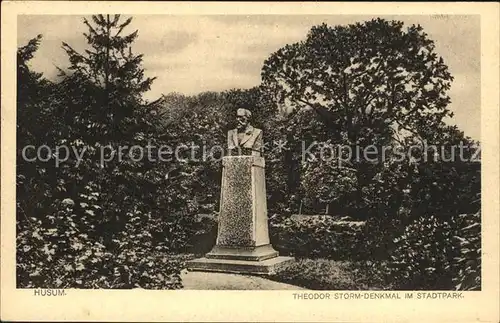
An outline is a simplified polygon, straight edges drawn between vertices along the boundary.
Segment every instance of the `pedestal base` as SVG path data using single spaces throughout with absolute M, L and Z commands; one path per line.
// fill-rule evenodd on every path
M 241 260 L 256 261 L 260 261 L 272 258 L 278 257 L 278 252 L 274 250 L 271 244 L 254 247 L 233 247 L 219 246 L 217 245 L 204 257 L 212 259 L 222 259 Z
M 269 238 L 264 165 L 264 158 L 256 156 L 225 156 L 223 160 L 220 206 L 220 211 L 218 221 L 218 231 L 216 244 L 211 251 L 202 258 L 188 262 L 187 266 L 188 270 L 267 275 L 273 273 L 278 266 L 292 259 L 288 257 L 280 257 L 277 251 L 273 249 Z
M 206 271 L 219 272 L 243 274 L 264 275 L 274 274 L 279 267 L 288 262 L 293 260 L 293 258 L 280 256 L 269 259 L 260 261 L 232 260 L 234 259 L 220 259 L 200 258 L 187 262 L 187 269 L 191 271 Z

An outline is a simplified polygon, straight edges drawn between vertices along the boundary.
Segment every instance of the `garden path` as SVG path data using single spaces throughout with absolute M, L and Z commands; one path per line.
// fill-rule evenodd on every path
M 263 277 L 236 274 L 209 272 L 200 272 L 183 270 L 181 274 L 182 281 L 185 290 L 305 290 L 303 288 L 296 286 L 269 280 Z

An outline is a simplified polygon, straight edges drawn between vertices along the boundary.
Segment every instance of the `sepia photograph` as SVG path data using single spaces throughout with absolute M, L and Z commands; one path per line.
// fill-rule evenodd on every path
M 147 14 L 104 10 L 85 14 L 21 14 L 16 16 L 16 46 L 14 107 L 7 113 L 14 132 L 9 136 L 2 130 L 2 143 L 11 141 L 13 180 L 2 183 L 2 217 L 15 217 L 13 288 L 37 296 L 67 297 L 74 291 L 292 291 L 290 299 L 327 301 L 394 300 L 405 298 L 459 301 L 468 292 L 484 292 L 484 218 L 495 215 L 483 211 L 485 176 L 481 150 L 485 136 L 482 121 L 482 31 L 480 14 L 244 14 L 170 14 L 166 12 Z M 12 190 L 15 204 L 6 212 L 4 190 Z M 2 101 L 2 129 L 7 111 Z

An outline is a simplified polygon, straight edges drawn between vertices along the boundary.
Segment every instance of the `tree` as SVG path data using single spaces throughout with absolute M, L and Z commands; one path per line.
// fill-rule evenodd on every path
M 414 206 L 414 216 L 425 214 L 434 214 L 443 220 L 447 220 L 452 216 L 462 213 L 472 214 L 477 211 L 474 201 L 478 200 L 481 189 L 481 163 L 479 159 L 480 144 L 467 136 L 455 126 L 441 126 L 429 131 L 423 140 L 415 137 L 409 138 L 409 144 L 421 148 L 415 156 L 418 161 L 415 166 L 415 174 L 411 177 L 412 199 L 417 202 Z
M 180 288 L 180 264 L 173 264 L 167 253 L 185 246 L 190 218 L 183 187 L 185 176 L 174 178 L 166 176 L 169 168 L 177 168 L 175 164 L 157 162 L 155 150 L 152 156 L 142 155 L 138 150 L 132 151 L 129 147 L 158 147 L 162 142 L 153 121 L 158 101 L 148 102 L 142 98 L 154 79 L 143 76 L 142 55 L 133 54 L 132 47 L 138 31 L 123 36 L 124 29 L 132 22 L 131 17 L 122 22 L 119 15 L 94 15 L 91 22 L 83 19 L 89 30 L 85 35 L 89 48 L 82 54 L 63 42 L 63 48 L 69 56 L 70 66 L 66 71 L 60 70 L 61 81 L 52 85 L 49 96 L 41 106 L 51 113 L 41 126 L 48 128 L 49 147 L 65 146 L 83 153 L 81 160 L 72 155 L 59 167 L 52 167 L 49 178 L 58 183 L 48 187 L 57 187 L 44 196 L 44 202 L 51 207 L 40 206 L 33 215 L 35 235 L 26 234 L 26 229 L 19 236 L 20 275 L 30 280 L 23 286 L 60 286 L 60 280 L 56 281 L 50 276 L 51 270 L 58 273 L 55 277 L 70 277 L 72 286 L 116 288 L 128 287 L 163 288 Z M 20 49 L 21 57 L 29 57 L 30 50 Z M 25 81 L 21 86 L 28 86 L 33 93 L 36 87 Z M 41 279 L 30 278 L 35 266 L 36 272 Z M 22 133 L 29 133 L 34 128 L 27 124 L 28 129 Z M 123 155 L 118 155 L 122 149 L 126 149 Z
M 326 203 L 326 209 L 325 214 L 329 214 L 329 207 L 332 202 L 336 202 L 336 209 L 334 212 L 342 211 L 346 212 L 345 203 L 351 199 L 349 195 L 355 190 L 356 182 L 355 170 L 335 164 L 320 161 L 317 163 L 308 164 L 304 173 L 302 184 L 304 188 L 305 195 L 312 200 L 317 200 L 322 203 Z
M 89 47 L 84 53 L 79 53 L 64 41 L 62 47 L 68 55 L 70 65 L 67 71 L 60 70 L 63 80 L 58 84 L 60 96 L 56 99 L 61 102 L 61 114 L 67 123 L 71 133 L 67 134 L 66 140 L 84 150 L 86 155 L 77 171 L 79 176 L 71 179 L 77 179 L 78 183 L 75 188 L 77 197 L 82 194 L 81 188 L 88 185 L 98 191 L 105 191 L 99 198 L 104 215 L 101 230 L 106 233 L 109 242 L 112 238 L 114 232 L 120 232 L 125 224 L 124 211 L 137 207 L 146 213 L 148 208 L 144 203 L 152 197 L 145 196 L 153 186 L 148 172 L 155 173 L 155 165 L 146 158 L 140 158 L 139 151 L 129 151 L 128 147 L 136 146 L 145 147 L 148 143 L 157 144 L 151 112 L 157 102 L 146 102 L 142 96 L 150 87 L 154 79 L 145 77 L 142 65 L 142 55 L 133 53 L 132 46 L 138 35 L 137 30 L 127 34 L 123 33 L 131 23 L 132 17 L 122 21 L 121 15 L 93 15 L 91 22 L 84 17 L 83 21 L 89 32 L 84 34 Z M 125 154 L 119 155 L 119 148 L 125 148 Z M 102 156 L 109 160 L 103 163 Z
M 163 96 L 160 111 L 160 123 L 158 127 L 165 130 L 160 130 L 163 139 L 171 146 L 173 151 L 178 151 L 180 160 L 176 163 L 178 167 L 172 174 L 183 174 L 190 179 L 183 185 L 186 189 L 186 198 L 195 209 L 203 208 L 199 211 L 210 213 L 216 211 L 220 189 L 221 163 L 220 161 L 226 147 L 226 139 L 225 130 L 227 129 L 229 112 L 222 93 L 214 92 L 205 92 L 194 96 L 186 96 L 174 93 Z
M 269 129 L 272 135 L 271 148 L 266 162 L 269 166 L 269 170 L 266 175 L 269 182 L 271 206 L 277 201 L 282 202 L 292 212 L 296 212 L 302 210 L 300 204 L 304 205 L 304 197 L 311 197 L 311 194 L 305 194 L 304 187 L 304 171 L 307 167 L 303 160 L 303 150 L 318 142 L 326 142 L 331 136 L 332 131 L 323 123 L 318 115 L 311 109 L 304 109 L 295 111 L 291 113 L 279 114 L 275 117 Z M 319 201 L 311 198 L 312 204 L 307 206 L 312 206 L 311 212 L 317 213 L 316 206 Z M 321 209 L 325 206 L 321 204 Z M 282 147 L 279 146 L 281 141 Z
M 30 161 L 36 154 L 36 150 L 43 145 L 53 147 L 61 127 L 54 115 L 54 106 L 51 99 L 55 85 L 41 75 L 30 68 L 29 63 L 37 51 L 42 39 L 42 34 L 32 39 L 24 46 L 17 49 L 17 105 L 16 140 L 17 201 L 18 220 L 29 222 L 28 218 L 37 214 L 36 210 L 49 206 L 52 197 L 62 190 L 61 184 L 54 175 L 57 170 L 52 163 L 41 164 Z M 52 160 L 47 154 L 42 154 L 42 158 L 48 157 Z
M 443 60 L 434 51 L 434 42 L 428 38 L 422 27 L 413 25 L 404 30 L 402 21 L 388 21 L 378 18 L 370 21 L 343 26 L 330 27 L 325 24 L 313 27 L 305 40 L 291 45 L 287 45 L 271 55 L 265 62 L 262 71 L 263 86 L 271 93 L 275 93 L 275 101 L 288 104 L 295 109 L 308 107 L 324 115 L 323 119 L 328 123 L 328 114 L 332 120 L 340 120 L 337 124 L 345 133 L 349 143 L 354 144 L 373 143 L 373 136 L 368 135 L 370 131 L 376 130 L 376 134 L 386 136 L 390 130 L 390 126 L 418 133 L 424 125 L 432 127 L 439 125 L 445 116 L 452 115 L 446 107 L 450 100 L 446 93 L 453 78 Z
M 156 107 L 157 101 L 149 103 L 144 100 L 142 95 L 149 90 L 154 78 L 144 77 L 144 70 L 141 66 L 143 55 L 133 53 L 132 45 L 138 36 L 138 30 L 123 36 L 124 31 L 132 21 L 131 17 L 122 22 L 119 15 L 93 15 L 92 19 L 93 23 L 84 18 L 84 22 L 90 30 L 84 35 L 90 48 L 85 50 L 84 54 L 79 53 L 64 41 L 62 47 L 68 55 L 70 63 L 69 71 L 72 75 L 65 79 L 70 86 L 79 85 L 78 91 L 82 90 L 82 86 L 92 85 L 95 93 L 88 109 L 79 109 L 81 113 L 88 113 L 91 121 L 96 121 L 90 125 L 90 129 L 98 132 L 101 140 L 117 141 L 134 138 L 135 134 L 140 131 L 144 131 L 144 127 L 153 129 L 147 119 L 147 113 Z M 60 68 L 62 75 L 69 75 Z M 85 124 L 88 130 L 90 124 Z
M 420 26 L 413 25 L 404 29 L 403 22 L 374 19 L 363 23 L 331 27 L 324 24 L 312 27 L 305 40 L 285 46 L 274 53 L 265 61 L 262 70 L 262 88 L 278 105 L 289 107 L 293 114 L 300 110 L 314 110 L 327 129 L 327 140 L 333 145 L 347 146 L 352 152 L 361 151 L 370 145 L 379 148 L 400 142 L 402 132 L 422 137 L 431 129 L 442 127 L 444 117 L 452 115 L 447 106 L 450 100 L 446 93 L 453 79 L 444 62 L 434 51 L 434 44 Z M 384 164 L 371 162 L 353 153 L 349 165 L 355 170 L 357 187 L 352 202 L 362 210 L 366 196 L 362 189 L 376 182 L 375 177 L 385 168 Z

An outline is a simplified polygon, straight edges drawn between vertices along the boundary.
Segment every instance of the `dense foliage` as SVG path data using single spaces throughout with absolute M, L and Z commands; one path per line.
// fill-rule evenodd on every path
M 475 213 L 465 214 L 461 214 L 457 220 L 460 224 L 457 230 L 457 235 L 453 237 L 454 244 L 456 249 L 460 250 L 459 254 L 453 260 L 449 265 L 455 274 L 453 278 L 454 287 L 459 290 L 481 290 L 481 231 L 481 214 L 479 211 Z
M 313 128 L 327 149 L 317 145 L 306 158 L 299 161 L 300 176 L 297 180 L 304 189 L 297 192 L 301 201 L 312 200 L 324 205 L 325 213 L 366 220 L 362 236 L 365 257 L 385 264 L 372 268 L 379 273 L 387 272 L 386 265 L 392 268 L 395 289 L 405 285 L 414 288 L 467 288 L 456 283 L 469 274 L 468 285 L 478 288 L 477 280 L 479 276 L 478 259 L 470 259 L 472 254 L 479 257 L 480 249 L 478 244 L 470 241 L 472 234 L 464 241 L 465 232 L 457 233 L 457 214 L 465 214 L 474 230 L 480 230 L 480 219 L 471 215 L 477 213 L 479 208 L 475 202 L 480 191 L 480 164 L 474 156 L 480 146 L 455 127 L 446 125 L 443 118 L 453 116 L 448 107 L 450 99 L 447 93 L 453 80 L 444 61 L 435 51 L 434 43 L 419 25 L 404 28 L 403 22 L 376 19 L 362 23 L 331 27 L 324 24 L 311 29 L 305 40 L 284 46 L 274 53 L 265 61 L 262 72 L 262 89 L 280 106 L 286 107 L 294 113 L 313 111 L 323 126 Z M 317 159 L 322 153 L 331 152 L 331 147 L 346 149 L 352 154 L 337 153 L 337 158 Z M 368 148 L 377 151 L 375 159 L 357 152 Z M 455 269 L 459 262 L 471 265 L 458 273 Z M 468 242 L 461 245 L 450 243 L 454 239 Z M 309 123 L 301 123 L 307 130 Z M 327 242 L 328 234 L 322 234 Z M 297 196 L 289 195 L 291 201 Z
M 180 288 L 180 266 L 170 262 L 167 252 L 184 248 L 187 243 L 191 209 L 182 184 L 189 178 L 177 172 L 177 176 L 165 176 L 178 169 L 180 165 L 163 163 L 156 164 L 147 158 L 138 159 L 136 153 L 116 154 L 120 147 L 159 145 L 157 128 L 152 123 L 155 102 L 147 102 L 141 97 L 149 88 L 153 80 L 145 77 L 141 67 L 142 55 L 133 54 L 132 45 L 138 35 L 137 31 L 127 34 L 122 33 L 131 22 L 131 17 L 123 22 L 119 15 L 92 16 L 92 22 L 84 20 L 90 31 L 85 36 L 90 47 L 82 55 L 64 42 L 62 47 L 68 54 L 70 65 L 66 71 L 61 70 L 60 81 L 52 84 L 26 67 L 40 41 L 40 36 L 18 51 L 18 218 L 18 287 L 42 287 L 46 284 L 57 285 L 53 280 L 59 277 L 48 273 L 71 271 L 71 280 L 64 282 L 66 287 L 98 287 L 120 288 L 127 286 L 154 288 Z M 44 144 L 53 152 L 35 163 L 22 157 L 22 151 L 29 144 L 37 149 Z M 30 280 L 31 274 L 46 270 L 42 280 Z M 70 201 L 72 210 L 62 212 L 61 205 Z M 72 147 L 65 151 L 56 147 Z M 123 278 L 115 280 L 115 272 Z M 57 165 L 56 158 L 64 161 Z
M 435 216 L 422 217 L 414 221 L 406 227 L 402 235 L 395 239 L 396 248 L 392 254 L 387 269 L 387 274 L 391 279 L 392 288 L 401 289 L 437 289 L 481 290 L 481 277 L 480 212 L 475 213 L 456 215 L 449 221 L 441 221 Z
M 302 258 L 327 258 L 339 260 L 354 259 L 358 259 L 366 257 L 364 254 L 362 230 L 364 222 L 356 221 L 349 221 L 349 219 L 337 219 L 325 216 L 309 216 L 305 218 L 289 218 L 276 224 L 271 227 L 271 241 L 274 247 L 283 255 L 290 255 Z

